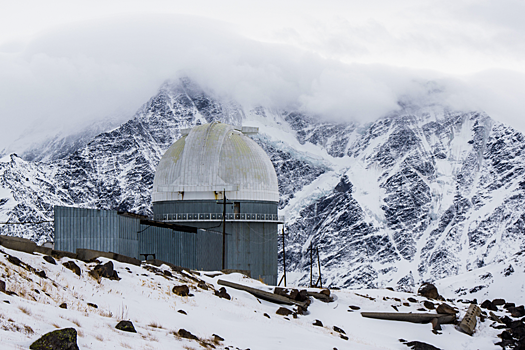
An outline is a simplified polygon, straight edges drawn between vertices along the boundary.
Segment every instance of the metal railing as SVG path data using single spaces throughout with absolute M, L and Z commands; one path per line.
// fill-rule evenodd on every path
M 167 214 L 155 215 L 155 220 L 158 220 L 168 222 L 193 222 L 197 221 L 201 222 L 210 221 L 223 221 L 223 213 L 175 213 L 173 214 Z M 227 221 L 238 221 L 261 222 L 267 222 L 284 223 L 284 216 L 275 214 L 242 213 L 227 213 L 225 219 Z

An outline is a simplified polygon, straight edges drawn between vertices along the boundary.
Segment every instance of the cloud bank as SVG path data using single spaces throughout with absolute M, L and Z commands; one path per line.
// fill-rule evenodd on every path
M 217 95 L 232 97 L 247 106 L 262 104 L 276 108 L 296 109 L 332 120 L 371 121 L 399 108 L 399 99 L 410 100 L 416 104 L 438 103 L 461 109 L 480 109 L 491 113 L 494 117 L 524 130 L 522 123 L 525 107 L 521 102 L 525 92 L 525 76 L 516 72 L 488 71 L 468 76 L 451 76 L 431 71 L 415 70 L 384 65 L 348 64 L 285 45 L 265 43 L 243 37 L 230 25 L 212 20 L 180 15 L 152 15 L 89 21 L 60 27 L 41 34 L 25 44 L 11 43 L 0 46 L 0 116 L 2 123 L 0 138 L 0 150 L 20 151 L 30 143 L 39 141 L 58 132 L 71 133 L 100 120 L 122 121 L 128 118 L 155 93 L 163 81 L 183 75 L 188 76 Z

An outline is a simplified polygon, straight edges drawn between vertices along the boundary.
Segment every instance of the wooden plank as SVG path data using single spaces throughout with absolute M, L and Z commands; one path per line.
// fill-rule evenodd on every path
M 307 308 L 308 304 L 305 302 L 301 302 L 279 295 L 254 288 L 235 283 L 227 281 L 222 280 L 218 279 L 217 283 L 224 286 L 229 287 L 236 289 L 245 291 L 259 298 L 272 302 L 280 304 L 293 305 L 293 304 L 298 305 L 305 309 Z
M 447 314 L 425 313 L 404 313 L 372 312 L 361 312 L 362 316 L 368 318 L 400 321 L 416 323 L 426 323 L 431 322 L 433 318 L 438 318 L 440 324 L 453 323 L 456 321 L 456 316 Z

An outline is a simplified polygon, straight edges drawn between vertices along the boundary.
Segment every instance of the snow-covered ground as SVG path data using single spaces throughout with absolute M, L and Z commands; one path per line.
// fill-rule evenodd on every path
M 225 274 L 204 272 L 176 272 L 164 264 L 158 268 L 148 265 L 136 266 L 112 261 L 120 277 L 119 281 L 102 278 L 99 282 L 87 273 L 97 264 L 73 260 L 81 268 L 81 276 L 61 265 L 70 258 L 57 259 L 57 266 L 46 262 L 41 254 L 29 254 L 0 247 L 0 279 L 6 282 L 6 289 L 19 295 L 0 294 L 0 349 L 25 349 L 42 335 L 53 330 L 72 327 L 77 330 L 79 349 L 201 349 L 211 344 L 219 349 L 409 349 L 399 339 L 422 341 L 442 349 L 500 349 L 494 343 L 498 341 L 497 334 L 502 331 L 490 327 L 491 321 L 479 322 L 475 336 L 464 335 L 455 325 L 442 325 L 441 334 L 433 334 L 431 324 L 418 324 L 362 318 L 360 311 L 376 311 L 395 312 L 393 306 L 401 312 L 417 312 L 425 298 L 417 295 L 383 289 L 349 290 L 333 290 L 334 302 L 325 303 L 315 299 L 308 308 L 308 314 L 284 317 L 275 314 L 280 305 L 258 299 L 247 292 L 226 288 L 232 299 L 227 300 L 214 295 L 214 289 L 219 291 L 218 278 L 270 291 L 274 288 L 239 274 Z M 114 329 L 119 320 L 131 320 L 138 333 L 129 333 Z M 173 286 L 187 284 L 193 296 L 180 297 L 172 292 Z M 185 329 L 199 338 L 202 342 L 182 338 L 176 335 L 179 329 Z M 449 300 L 449 304 L 458 308 L 462 317 L 469 305 Z M 19 258 L 24 264 L 17 266 L 7 260 L 9 255 Z M 342 339 L 339 333 L 333 330 L 334 325 L 344 330 L 349 340 Z M 208 290 L 197 287 L 199 279 L 207 283 Z M 213 344 L 213 334 L 219 335 L 224 341 Z M 46 279 L 30 271 L 45 271 Z M 316 320 L 321 320 L 323 327 L 312 325 Z M 361 309 L 353 312 L 348 306 L 357 306 Z M 415 298 L 419 302 L 408 302 L 409 297 Z M 59 308 L 62 303 L 67 303 L 67 309 Z M 503 317 L 504 312 L 495 312 Z M 103 263 L 109 260 L 100 258 Z M 96 308 L 87 304 L 96 304 Z

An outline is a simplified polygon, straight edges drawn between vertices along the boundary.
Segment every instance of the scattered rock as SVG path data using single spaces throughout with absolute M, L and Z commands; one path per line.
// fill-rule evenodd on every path
M 264 313 L 264 316 L 270 319 L 270 316 L 266 313 Z
M 391 306 L 395 311 L 399 311 L 397 307 L 398 306 L 392 305 Z
M 44 270 L 40 270 L 42 271 L 37 272 L 37 275 L 42 278 L 47 278 L 46 275 L 45 271 Z
M 65 303 L 62 303 L 58 306 L 63 309 L 67 309 L 67 303 L 63 302 Z
M 360 307 L 358 306 L 350 305 L 349 308 L 353 310 L 360 310 Z
M 445 303 L 441 303 L 436 309 L 437 313 L 440 314 L 449 314 L 454 315 L 458 312 L 456 310 L 447 304 Z
M 331 294 L 330 290 L 328 289 L 322 289 L 320 292 L 320 293 L 325 295 L 329 297 Z
M 100 277 L 107 278 L 111 280 L 120 280 L 120 276 L 119 278 L 117 271 L 114 270 L 113 262 L 109 261 L 107 263 L 103 264 L 99 264 L 94 267 L 92 271 L 89 272 L 89 274 L 98 280 Z
M 14 265 L 19 266 L 21 266 L 21 260 L 14 256 L 8 255 L 7 260 Z
M 225 339 L 220 336 L 216 334 L 212 334 L 213 340 L 216 343 L 224 341 L 224 340 Z
M 72 261 L 68 261 L 62 264 L 62 265 L 73 272 L 79 276 L 81 275 L 81 271 L 79 266 L 77 265 Z
M 346 334 L 346 332 L 342 329 L 336 326 L 333 326 L 333 330 L 339 333 Z
M 284 316 L 287 316 L 293 313 L 292 311 L 284 307 L 280 307 L 276 312 L 276 314 Z
M 424 312 L 428 310 L 424 308 L 423 308 L 418 308 L 417 311 L 419 311 Z
M 508 311 L 511 315 L 512 316 L 516 318 L 525 316 L 525 310 L 523 305 L 516 307 L 511 307 L 507 308 Z
M 0 281 L 0 292 L 5 292 L 6 288 L 6 286 L 5 281 L 1 280 Z
M 419 295 L 432 299 L 437 299 L 439 298 L 439 294 L 437 289 L 433 284 L 429 283 L 423 283 L 419 289 L 418 292 Z
M 403 302 L 403 306 L 409 307 L 410 305 L 411 304 L 407 302 Z
M 163 273 L 163 275 L 169 277 L 173 277 L 172 273 L 168 270 L 164 270 Z
M 392 287 L 386 287 L 387 290 L 394 291 L 394 288 Z
M 414 297 L 410 297 L 406 299 L 408 300 L 408 301 L 413 303 L 417 303 L 418 302 L 417 299 L 413 298 Z
M 47 350 L 51 349 L 56 350 L 79 350 L 77 343 L 77 331 L 73 328 L 66 328 L 64 329 L 56 330 L 43 335 L 43 336 L 36 341 L 30 345 L 30 349 L 35 350 Z
M 307 300 L 308 300 L 308 295 L 306 290 L 300 290 L 295 299 L 297 301 L 303 302 Z
M 177 312 L 183 314 L 183 315 L 187 315 L 187 314 L 184 310 L 180 309 L 182 310 L 178 310 Z
M 98 305 L 93 303 L 88 302 L 87 305 L 96 309 L 98 308 Z
M 435 307 L 434 303 L 433 303 L 429 301 L 425 300 L 424 302 L 423 300 L 423 304 L 427 309 L 431 310 L 435 309 Z
M 313 324 L 315 326 L 323 327 L 323 323 L 319 320 L 316 319 Z
M 506 303 L 505 299 L 504 299 L 498 298 L 500 299 L 496 299 L 492 300 L 492 304 L 496 306 L 500 306 L 505 304 Z
M 43 255 L 43 259 L 47 262 L 54 265 L 58 265 L 57 264 L 54 258 L 48 255 L 44 256 Z
M 515 303 L 508 302 L 504 304 L 504 308 L 507 309 L 510 307 L 515 307 Z
M 433 330 L 433 331 L 437 331 L 442 330 L 441 326 L 440 325 L 439 318 L 435 317 L 437 318 L 432 319 L 431 322 Z
M 349 339 L 346 335 L 340 334 L 340 338 L 342 338 L 344 340 L 348 340 Z
M 440 349 L 427 343 L 416 341 L 413 341 L 409 342 L 404 342 L 404 344 L 413 350 L 442 350 Z
M 227 293 L 225 287 L 221 287 L 219 291 L 215 291 L 214 294 L 219 297 L 222 298 L 229 300 L 231 300 L 231 296 Z
M 123 320 L 122 319 L 115 327 L 116 329 L 127 332 L 137 333 L 132 322 L 131 321 Z
M 197 286 L 202 289 L 204 290 L 208 290 L 208 285 L 207 287 L 206 283 L 202 282 L 199 282 Z
M 482 308 L 484 308 L 493 311 L 498 311 L 497 305 L 496 307 L 490 300 L 486 300 L 479 306 Z
M 179 329 L 178 334 L 180 337 L 193 340 L 199 340 L 198 337 L 189 332 L 184 329 Z
M 180 296 L 188 296 L 189 294 L 189 287 L 186 285 L 181 285 L 179 286 L 174 286 L 172 290 L 173 293 Z

